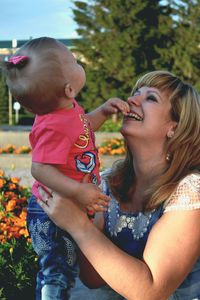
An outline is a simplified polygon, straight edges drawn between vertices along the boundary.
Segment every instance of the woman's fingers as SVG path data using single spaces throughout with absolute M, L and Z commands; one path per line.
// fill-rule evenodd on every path
M 51 205 L 49 202 L 50 198 L 45 200 L 37 199 L 37 201 L 38 203 L 47 214 L 49 214 L 50 209 L 50 205 Z
M 52 191 L 49 189 L 48 188 L 39 186 L 38 189 L 38 191 L 42 200 L 44 200 L 44 199 L 52 197 Z

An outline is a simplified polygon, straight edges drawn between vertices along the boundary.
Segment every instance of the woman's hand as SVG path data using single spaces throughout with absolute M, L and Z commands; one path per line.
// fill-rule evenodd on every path
M 43 190 L 40 186 L 38 190 L 39 192 L 42 200 L 39 199 L 37 200 L 39 204 L 48 215 L 50 218 L 56 225 L 64 230 L 68 231 L 69 233 L 74 230 L 79 226 L 83 226 L 84 222 L 88 222 L 89 221 L 87 216 L 85 212 L 83 211 L 79 205 L 72 200 L 61 196 L 54 192 L 50 193 L 44 190 Z

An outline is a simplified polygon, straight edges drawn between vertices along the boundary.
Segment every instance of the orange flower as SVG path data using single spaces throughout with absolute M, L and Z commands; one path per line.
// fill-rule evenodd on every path
M 4 197 L 10 199 L 14 198 L 15 197 L 15 193 L 13 192 L 7 191 L 4 193 Z
M 25 227 L 26 223 L 26 220 L 21 219 L 17 217 L 16 217 L 12 220 L 14 221 L 14 225 L 20 227 Z
M 24 209 L 20 214 L 19 216 L 21 218 L 19 219 L 26 220 L 26 217 L 27 213 Z
M 14 183 L 18 183 L 20 180 L 20 178 L 16 177 L 11 177 L 11 182 Z
M 18 184 L 20 179 L 15 177 L 11 178 L 8 178 L 3 175 L 0 179 L 0 183 L 2 188 L 0 196 L 1 201 L 0 214 L 0 243 L 7 243 L 13 239 L 20 239 L 21 237 L 25 237 L 28 243 L 30 239 L 26 226 L 26 218 L 27 212 L 26 210 L 27 198 L 29 194 L 29 189 L 23 187 Z M 2 173 L 0 169 L 0 176 Z
M 16 184 L 12 183 L 9 183 L 8 187 L 11 191 L 12 190 L 16 189 Z
M 2 188 L 6 182 L 4 179 L 0 178 L 0 188 Z
M 16 205 L 16 200 L 10 200 L 7 205 L 6 208 L 7 213 L 9 211 L 15 210 L 14 209 Z
M 22 236 L 27 237 L 29 236 L 28 230 L 25 228 L 23 228 L 19 230 L 19 234 Z
M 4 176 L 4 172 L 1 168 L 0 170 L 0 175 L 1 177 Z

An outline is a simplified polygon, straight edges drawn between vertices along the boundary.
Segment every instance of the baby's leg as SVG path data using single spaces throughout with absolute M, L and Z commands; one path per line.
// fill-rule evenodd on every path
M 29 200 L 27 222 L 28 227 L 32 240 L 33 247 L 38 255 L 39 266 L 39 270 L 37 278 L 36 300 L 64 300 L 69 299 L 69 290 L 72 284 L 72 277 L 71 272 L 69 269 L 66 253 L 63 240 L 60 233 L 61 231 L 55 225 L 48 217 L 37 203 L 37 200 L 33 197 Z

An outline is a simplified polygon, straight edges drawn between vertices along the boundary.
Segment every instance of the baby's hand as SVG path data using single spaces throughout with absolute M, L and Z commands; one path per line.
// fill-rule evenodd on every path
M 105 102 L 102 106 L 102 110 L 105 115 L 109 115 L 121 112 L 122 114 L 126 115 L 130 112 L 130 108 L 128 103 L 118 98 L 111 98 Z
M 86 207 L 91 210 L 98 211 L 104 211 L 108 206 L 108 204 L 111 199 L 111 198 L 103 193 L 100 188 L 95 185 L 91 183 L 80 183 L 80 185 L 75 198 L 81 205 L 82 206 Z

